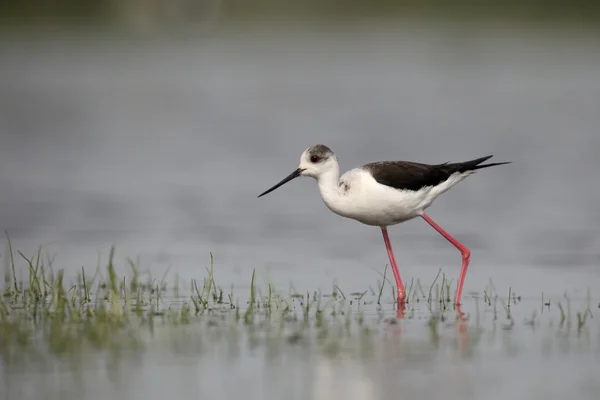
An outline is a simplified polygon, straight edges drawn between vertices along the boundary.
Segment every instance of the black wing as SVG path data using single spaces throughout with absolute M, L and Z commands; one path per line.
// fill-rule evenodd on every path
M 364 165 L 363 168 L 369 171 L 378 183 L 400 190 L 411 190 L 416 191 L 428 186 L 435 186 L 445 181 L 453 174 L 458 172 L 462 173 L 496 165 L 507 164 L 507 162 L 478 165 L 492 157 L 492 155 L 469 161 L 458 163 L 447 163 L 434 165 L 403 161 L 377 162 Z

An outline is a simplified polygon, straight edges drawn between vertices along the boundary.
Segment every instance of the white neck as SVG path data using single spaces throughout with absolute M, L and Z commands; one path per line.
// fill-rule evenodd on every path
M 336 164 L 333 168 L 319 175 L 317 179 L 320 194 L 327 207 L 332 211 L 339 214 L 343 196 L 342 194 L 343 190 L 340 188 L 338 183 L 339 179 L 339 166 Z

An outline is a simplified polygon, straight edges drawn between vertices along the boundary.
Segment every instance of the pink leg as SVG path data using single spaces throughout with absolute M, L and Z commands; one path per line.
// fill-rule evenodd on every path
M 458 287 L 456 293 L 455 304 L 460 306 L 460 302 L 463 285 L 470 259 L 471 251 L 455 239 L 448 233 L 445 231 L 428 216 L 424 213 L 422 213 L 421 216 L 424 220 L 434 228 L 460 251 L 462 255 L 462 267 L 458 283 Z
M 381 227 L 382 232 L 389 258 L 392 269 L 396 282 L 398 293 L 398 302 L 403 303 L 405 299 L 405 289 L 400 276 L 399 272 L 392 249 L 388 235 L 387 228 Z

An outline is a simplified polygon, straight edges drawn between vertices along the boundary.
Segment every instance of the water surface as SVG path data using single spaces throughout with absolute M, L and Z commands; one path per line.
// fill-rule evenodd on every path
M 401 159 L 435 163 L 466 160 L 490 154 L 514 164 L 481 171 L 438 199 L 428 214 L 473 251 L 464 293 L 484 291 L 491 277 L 499 291 L 507 294 L 509 288 L 536 303 L 523 312 L 529 315 L 542 293 L 557 299 L 565 293 L 580 299 L 600 283 L 600 191 L 598 181 L 600 138 L 600 54 L 596 35 L 574 31 L 440 25 L 417 22 L 386 28 L 376 27 L 228 32 L 200 39 L 157 42 L 95 38 L 6 39 L 0 45 L 0 225 L 10 232 L 14 247 L 31 256 L 40 244 L 56 256 L 54 264 L 73 278 L 83 264 L 94 269 L 99 253 L 103 263 L 112 244 L 117 246 L 118 271 L 125 271 L 123 257 L 140 257 L 142 267 L 160 278 L 168 267 L 182 279 L 203 278 L 211 251 L 215 257 L 215 280 L 225 287 L 247 288 L 253 268 L 260 283 L 273 282 L 280 288 L 292 283 L 298 291 L 330 291 L 334 282 L 347 293 L 362 292 L 381 278 L 387 259 L 379 230 L 331 214 L 322 203 L 314 181 L 300 179 L 259 200 L 256 196 L 296 168 L 301 151 L 315 143 L 325 143 L 337 153 L 343 170 L 371 161 Z M 405 353 L 418 345 L 401 340 L 387 347 L 379 342 L 380 356 L 357 362 L 293 348 L 270 360 L 260 349 L 229 358 L 218 352 L 201 358 L 162 349 L 121 358 L 118 374 L 104 367 L 102 358 L 81 356 L 74 376 L 68 360 L 43 366 L 17 378 L 3 368 L 7 398 L 153 398 L 219 395 L 226 398 L 388 398 L 414 395 L 423 398 L 563 398 L 568 395 L 589 399 L 598 390 L 593 367 L 598 360 L 598 336 L 571 339 L 566 352 L 552 327 L 535 331 L 521 326 L 515 335 L 487 325 L 482 339 L 497 334 L 466 359 L 456 353 L 456 331 L 443 338 L 455 344 L 449 348 L 431 346 L 423 323 L 406 326 L 425 347 L 415 360 Z M 432 282 L 440 267 L 449 279 L 459 276 L 460 254 L 424 222 L 416 220 L 389 229 L 404 280 Z M 464 307 L 473 315 L 472 301 Z

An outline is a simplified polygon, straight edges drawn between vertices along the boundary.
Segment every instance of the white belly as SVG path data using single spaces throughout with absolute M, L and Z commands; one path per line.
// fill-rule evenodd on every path
M 388 189 L 394 193 L 383 193 L 373 192 L 365 193 L 360 196 L 356 196 L 343 208 L 339 214 L 356 220 L 362 223 L 374 226 L 387 226 L 396 224 L 407 221 L 420 215 L 420 213 L 430 205 L 430 202 L 426 201 L 427 197 L 426 191 L 418 192 Z

